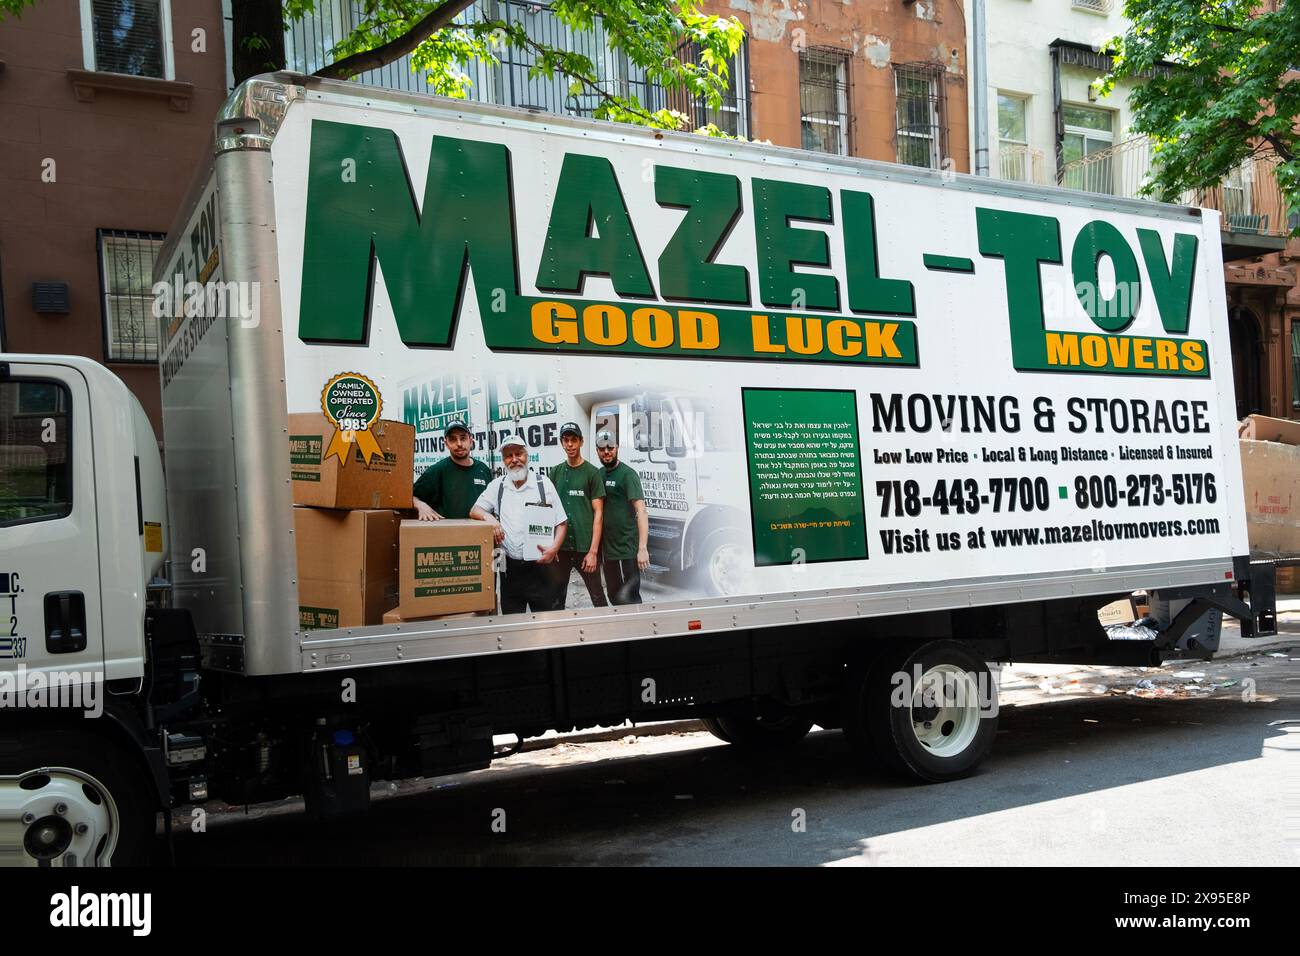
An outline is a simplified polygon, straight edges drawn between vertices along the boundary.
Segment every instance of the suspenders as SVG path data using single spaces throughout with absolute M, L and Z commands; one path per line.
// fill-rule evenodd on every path
M 508 476 L 503 475 L 498 486 L 497 505 L 497 517 L 500 518 L 506 477 Z M 537 475 L 537 483 L 539 491 L 540 503 L 543 506 L 547 506 L 547 498 L 545 488 L 545 483 L 542 475 Z

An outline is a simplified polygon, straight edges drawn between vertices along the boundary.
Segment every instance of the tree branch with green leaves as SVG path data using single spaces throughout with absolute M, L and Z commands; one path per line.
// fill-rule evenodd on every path
M 1128 101 L 1134 113 L 1132 132 L 1149 137 L 1153 144 L 1153 170 L 1143 192 L 1161 199 L 1175 200 L 1187 191 L 1214 187 L 1243 162 L 1262 156 L 1276 159 L 1274 168 L 1281 191 L 1291 210 L 1300 210 L 1300 136 L 1297 132 L 1300 104 L 1300 2 L 1286 2 L 1274 9 L 1238 0 L 1126 0 L 1124 14 L 1132 22 L 1125 34 L 1113 41 L 1114 69 L 1099 83 L 1103 93 L 1109 93 L 1118 81 L 1136 81 Z
M 360 17 L 353 31 L 329 52 L 334 61 L 316 75 L 347 79 L 407 56 L 437 94 L 455 97 L 469 96 L 473 81 L 467 69 L 475 61 L 495 66 L 507 48 L 528 53 L 530 78 L 546 77 L 567 79 L 570 98 L 590 101 L 593 117 L 664 129 L 684 129 L 690 124 L 685 112 L 648 105 L 627 85 L 606 74 L 601 63 L 577 49 L 546 42 L 528 33 L 521 21 L 503 19 L 492 14 L 500 4 L 475 6 L 473 0 L 358 0 Z M 743 41 L 743 28 L 737 19 L 703 13 L 698 0 L 555 0 L 545 8 L 566 28 L 561 35 L 590 38 L 585 46 L 618 53 L 646 83 L 717 109 L 728 89 L 729 68 Z M 315 14 L 320 0 L 283 0 L 286 23 Z M 706 126 L 699 131 L 722 136 L 716 127 Z

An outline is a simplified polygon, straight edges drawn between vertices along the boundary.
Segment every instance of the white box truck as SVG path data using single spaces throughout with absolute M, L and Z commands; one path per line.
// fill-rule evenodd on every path
M 372 781 L 484 768 L 493 759 L 493 736 L 695 716 L 736 746 L 789 746 L 815 725 L 846 730 L 853 750 L 927 782 L 969 774 L 989 751 L 997 723 L 989 660 L 1153 664 L 1172 655 L 1210 657 L 1225 612 L 1250 636 L 1275 629 L 1271 576 L 1248 562 L 1217 213 L 596 122 L 276 74 L 243 83 L 216 119 L 213 143 L 156 266 L 165 470 L 149 423 L 121 381 L 91 360 L 12 354 L 0 360 L 0 695 L 0 822 L 11 857 L 36 865 L 139 860 L 161 809 L 210 795 L 238 804 L 304 793 L 309 812 L 330 815 L 364 808 Z M 560 466 L 562 425 L 578 424 L 605 481 L 604 556 L 641 581 L 640 603 L 548 605 L 534 592 L 526 610 L 322 629 L 300 625 L 289 415 L 327 414 L 342 469 L 381 418 L 413 425 L 415 475 L 440 461 L 449 419 L 466 421 L 476 456 L 500 473 L 502 435 L 522 434 L 534 473 Z M 1120 640 L 1098 622 L 1097 609 L 1140 588 L 1150 593 L 1152 619 Z M 534 567 L 499 564 L 502 600 Z M 648 541 L 633 519 L 645 501 Z

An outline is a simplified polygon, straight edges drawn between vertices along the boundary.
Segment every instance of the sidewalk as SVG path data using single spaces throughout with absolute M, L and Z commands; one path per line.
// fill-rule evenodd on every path
M 1278 617 L 1278 634 L 1274 636 L 1246 639 L 1242 637 L 1239 622 L 1225 616 L 1219 651 L 1216 657 L 1222 657 L 1255 651 L 1275 645 L 1300 643 L 1300 595 L 1278 595 L 1276 602 Z
M 1159 668 L 1063 664 L 1020 664 L 1002 669 L 999 696 L 1003 706 L 1027 705 L 1051 699 L 1114 694 L 1147 698 L 1196 696 L 1223 692 L 1236 693 L 1265 656 L 1272 662 L 1300 661 L 1300 595 L 1278 595 L 1278 633 L 1272 636 L 1247 639 L 1242 637 L 1239 622 L 1225 617 L 1219 650 L 1211 661 L 1169 659 Z

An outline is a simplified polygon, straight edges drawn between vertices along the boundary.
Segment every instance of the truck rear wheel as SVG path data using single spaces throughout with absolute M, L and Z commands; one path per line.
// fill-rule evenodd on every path
M 756 750 L 779 749 L 795 745 L 807 735 L 813 724 L 812 720 L 793 713 L 772 717 L 752 716 L 723 716 L 704 718 L 702 722 L 712 735 L 723 741 L 745 749 Z
M 18 752 L 0 762 L 0 788 L 6 791 L 3 802 L 16 809 L 0 818 L 1 843 L 16 847 L 19 866 L 71 866 L 88 867 L 145 865 L 153 842 L 157 803 L 133 757 L 108 741 L 61 729 L 30 734 Z
M 889 769 L 928 784 L 955 779 L 971 774 L 990 752 L 997 728 L 997 692 L 987 665 L 972 648 L 958 641 L 940 640 L 883 654 L 848 691 L 844 717 L 846 734 L 860 756 L 872 755 Z

